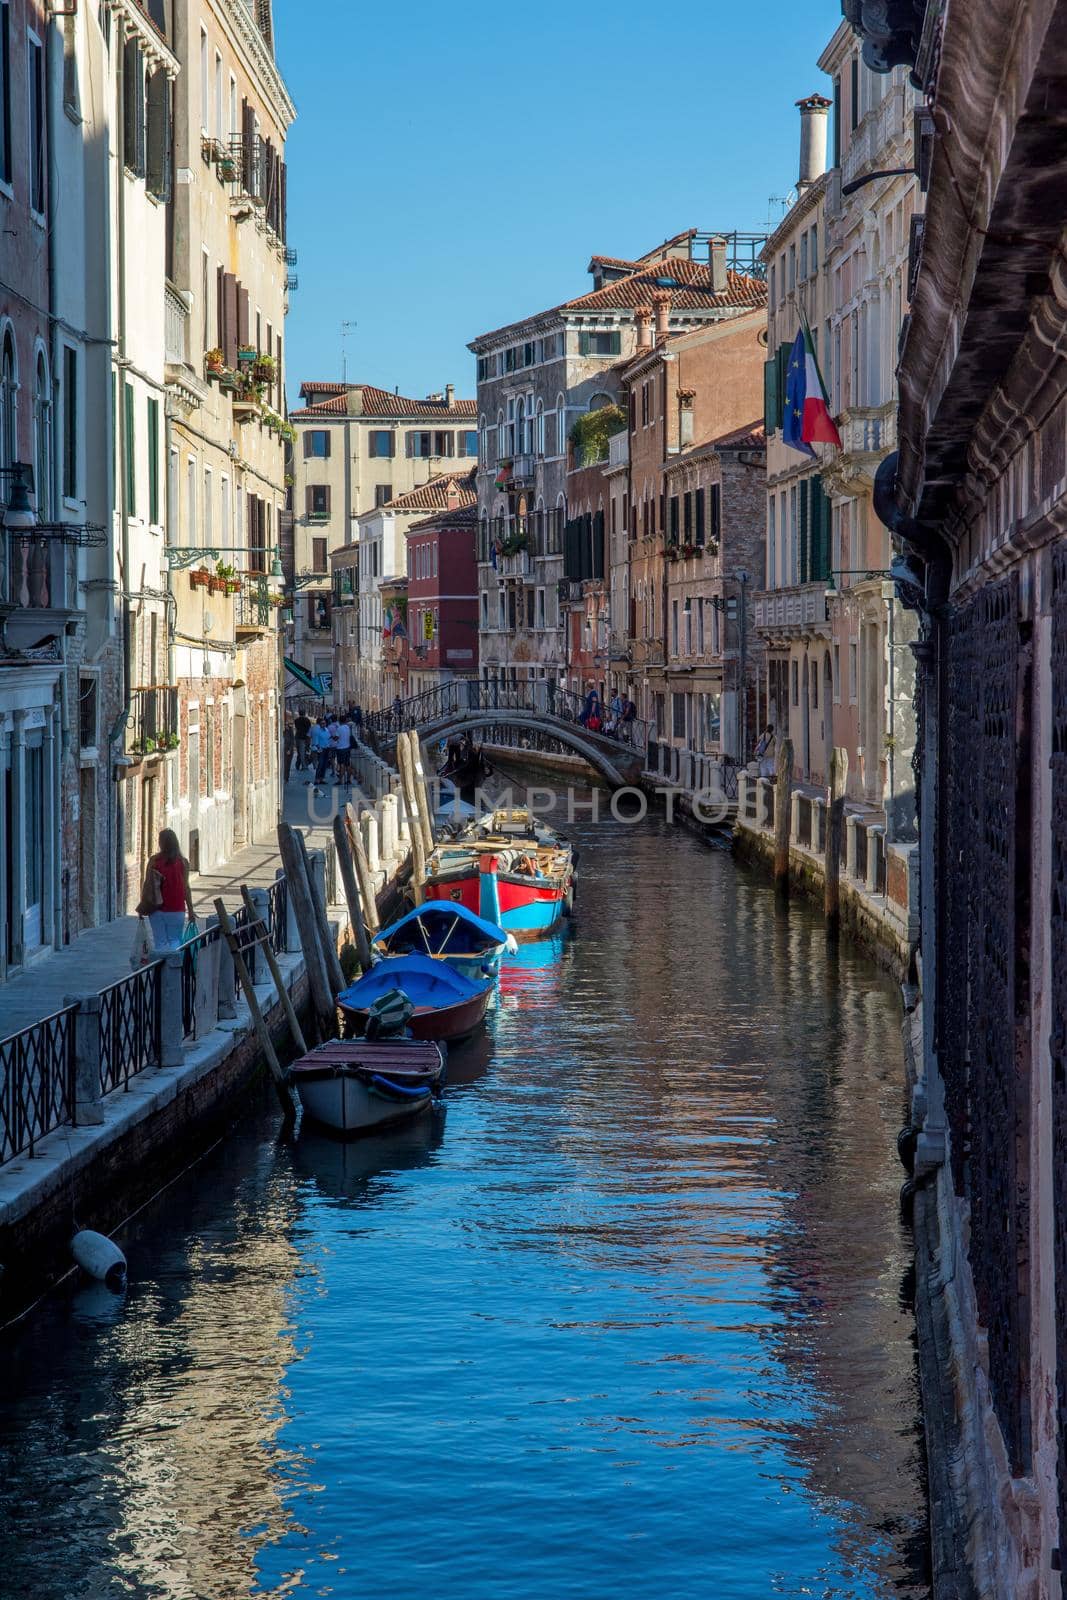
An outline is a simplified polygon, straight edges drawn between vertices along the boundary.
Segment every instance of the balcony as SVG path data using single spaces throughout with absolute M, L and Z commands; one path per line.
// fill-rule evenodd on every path
M 262 583 L 253 588 L 243 589 L 236 595 L 234 621 L 236 634 L 271 633 L 275 624 L 276 608 L 272 601 L 266 584 Z
M 609 469 L 623 466 L 629 463 L 629 433 L 625 429 L 609 437 L 608 443 L 608 465 Z
M 826 585 L 824 581 L 764 592 L 755 598 L 755 627 L 765 633 L 799 637 L 811 631 L 828 634 Z
M 498 555 L 497 573 L 500 579 L 515 578 L 532 581 L 534 576 L 532 555 L 529 548 L 525 548 L 512 555 Z
M 666 654 L 664 641 L 656 639 L 645 639 L 637 638 L 632 641 L 632 660 L 634 668 L 664 667 L 666 662 Z
M 842 453 L 846 455 L 870 456 L 878 461 L 896 447 L 897 404 L 895 400 L 880 407 L 852 407 L 842 412 L 840 418 L 840 431 L 842 442 Z
M 128 754 L 143 758 L 163 754 L 179 745 L 178 694 L 176 687 L 163 685 L 132 689 L 130 709 L 126 729 L 126 750 Z
M 522 484 L 532 486 L 534 480 L 536 468 L 536 458 L 529 454 L 521 454 L 513 457 L 511 465 L 511 481 L 517 485 Z
M 846 185 L 869 169 L 874 170 L 902 165 L 898 157 L 903 153 L 896 145 L 903 138 L 910 109 L 905 107 L 905 89 L 899 85 L 891 88 L 877 107 L 870 110 L 853 134 L 851 142 L 841 161 L 841 183 Z M 858 203 L 869 205 L 869 199 Z
M 479 526 L 479 561 L 490 562 L 492 549 L 496 549 L 498 563 L 508 558 L 504 552 L 510 549 L 510 556 L 525 552 L 532 557 L 559 555 L 562 549 L 562 509 L 534 511 L 523 517 L 505 516 L 484 519 Z

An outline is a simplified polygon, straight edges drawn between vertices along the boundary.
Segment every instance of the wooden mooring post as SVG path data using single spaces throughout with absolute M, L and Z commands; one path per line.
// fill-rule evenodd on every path
M 371 953 L 349 837 L 345 821 L 339 813 L 334 816 L 332 826 L 337 858 L 352 930 L 361 969 L 364 973 L 370 970 L 372 963 Z
M 423 766 L 421 746 L 417 732 L 410 730 L 408 736 L 412 765 L 412 779 L 419 810 L 419 820 L 426 859 L 428 860 L 434 848 L 433 824 L 427 784 Z
M 310 874 L 306 871 L 304 854 L 296 842 L 299 837 L 290 825 L 283 822 L 278 824 L 277 831 L 279 850 L 286 877 L 288 891 L 295 914 L 300 941 L 308 971 L 313 1009 L 317 1020 L 319 1036 L 324 1039 L 332 1037 L 336 1027 L 334 1002 L 316 928 L 316 913 L 311 891 Z
M 840 935 L 840 880 L 841 852 L 844 827 L 846 792 L 849 761 L 847 749 L 834 747 L 831 759 L 824 864 L 824 913 L 827 937 L 833 941 Z
M 376 892 L 370 863 L 362 836 L 360 823 L 351 804 L 347 802 L 344 814 L 358 881 L 365 925 L 371 938 L 380 930 L 380 920 L 378 914 Z
M 326 908 L 325 895 L 310 861 L 304 837 L 298 831 L 295 835 L 296 846 L 303 862 L 315 915 L 315 923 L 331 995 L 331 1002 L 346 985 L 340 965 L 335 941 L 331 932 Z
M 284 1114 L 288 1120 L 295 1116 L 295 1107 L 285 1074 L 277 1057 L 269 1031 L 255 992 L 255 987 L 247 967 L 242 949 L 222 899 L 218 897 L 214 903 L 223 937 L 233 958 L 234 966 L 250 1011 L 254 1029 L 273 1081 Z M 275 980 L 280 998 L 284 997 L 288 1015 L 292 1010 L 287 991 L 279 973 Z M 269 948 L 269 934 L 263 924 L 257 924 L 263 930 L 255 942 Z M 305 1048 L 298 1024 L 296 1026 L 295 1039 L 301 1049 Z M 271 952 L 272 970 L 278 971 Z M 252 904 L 248 898 L 246 905 Z
M 397 755 L 403 799 L 409 825 L 412 860 L 412 889 L 415 905 L 421 905 L 423 900 L 423 888 L 426 872 L 426 857 L 419 803 L 416 791 L 414 764 L 410 746 L 405 734 L 401 733 L 397 740 Z
M 775 833 L 774 860 L 774 884 L 776 894 L 782 898 L 789 898 L 789 853 L 793 779 L 793 745 L 791 739 L 785 738 L 778 744 L 774 809 Z

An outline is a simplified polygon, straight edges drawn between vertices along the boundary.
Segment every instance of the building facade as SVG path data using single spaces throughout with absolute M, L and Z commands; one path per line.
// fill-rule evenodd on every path
M 285 138 L 295 112 L 275 61 L 271 6 L 250 7 L 241 0 L 189 0 L 174 5 L 174 45 L 180 64 L 174 111 L 174 181 L 168 204 L 166 454 L 159 498 L 166 501 L 174 624 L 171 657 L 178 751 L 157 809 L 179 836 L 194 866 L 211 867 L 274 829 L 280 795 L 279 528 L 287 497 L 283 327 L 289 291 Z M 141 856 L 155 830 L 146 810 Z
M 434 478 L 469 473 L 478 448 L 474 400 L 457 399 L 452 385 L 421 400 L 358 383 L 304 382 L 299 393 L 305 405 L 290 416 L 296 435 L 293 466 L 294 534 L 292 569 L 285 572 L 293 601 L 292 656 L 314 674 L 334 671 L 329 613 L 331 554 L 359 538 L 360 518 L 370 516 L 381 558 L 385 526 L 374 521 L 373 514 Z M 374 579 L 404 571 L 398 548 L 390 546 L 388 571 L 373 574 Z M 359 679 L 362 697 L 375 691 L 370 667 Z M 363 624 L 367 626 L 372 602 L 371 590 L 364 588 Z M 364 636 L 373 656 L 377 648 L 368 634 Z M 346 660 L 345 673 L 353 671 L 354 663 Z
M 482 678 L 495 681 L 563 683 L 566 661 L 566 626 L 558 598 L 564 575 L 563 526 L 567 519 L 567 473 L 573 464 L 572 441 L 581 449 L 589 415 L 619 405 L 622 366 L 637 348 L 637 312 L 657 294 L 669 290 L 665 327 L 675 333 L 763 304 L 763 284 L 726 267 L 725 250 L 712 251 L 712 237 L 690 229 L 633 262 L 595 255 L 589 264 L 593 289 L 553 308 L 478 337 L 470 345 L 478 360 L 480 653 Z
M 416 521 L 407 528 L 407 624 L 409 659 L 408 688 L 412 695 L 461 679 L 476 679 L 478 675 L 477 504 L 475 487 L 472 481 L 451 497 L 455 503 L 423 520 Z
M 935 1366 L 926 1385 L 927 1431 L 935 1430 L 951 1466 L 934 1497 L 936 1580 L 957 1591 L 1059 1600 L 1067 1510 L 1067 801 L 1067 344 L 1067 278 L 1064 271 L 1061 104 L 1067 64 L 1067 14 L 1062 4 L 983 6 L 965 1 L 948 9 L 901 6 L 889 20 L 864 3 L 853 8 L 868 61 L 909 65 L 931 108 L 931 131 L 917 162 L 926 192 L 925 213 L 912 219 L 911 303 L 899 361 L 898 447 L 877 473 L 874 506 L 899 543 L 904 593 L 918 611 L 922 1007 L 914 1031 L 918 1077 L 914 1094 L 917 1278 L 930 1325 L 943 1331 L 942 1365 L 956 1380 L 945 1387 Z

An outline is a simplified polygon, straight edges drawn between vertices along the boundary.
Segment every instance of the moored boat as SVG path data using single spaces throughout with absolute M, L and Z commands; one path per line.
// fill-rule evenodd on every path
M 474 982 L 497 973 L 503 956 L 516 950 L 515 938 L 498 925 L 484 919 L 461 903 L 428 901 L 377 934 L 374 943 L 375 951 L 387 956 L 417 953 L 444 962 Z
M 392 1039 L 331 1040 L 323 1043 L 292 1064 L 288 1073 L 306 1115 L 322 1126 L 344 1136 L 375 1132 L 427 1111 L 444 1075 L 444 1055 L 439 1045 L 431 1041 Z
M 418 953 L 386 957 L 338 996 L 338 1005 L 349 1024 L 358 1030 L 364 1030 L 374 1004 L 393 991 L 401 990 L 413 1009 L 407 1025 L 415 1039 L 453 1041 L 466 1037 L 483 1022 L 493 990 L 493 980 L 485 977 L 475 982 L 446 963 Z
M 541 936 L 550 931 L 573 907 L 576 856 L 566 838 L 541 824 L 527 811 L 500 811 L 482 818 L 456 841 L 439 844 L 430 857 L 424 889 L 425 899 L 462 905 L 517 936 Z

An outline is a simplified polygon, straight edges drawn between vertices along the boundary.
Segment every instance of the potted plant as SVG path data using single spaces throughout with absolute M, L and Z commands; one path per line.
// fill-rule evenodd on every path
M 272 383 L 276 374 L 276 364 L 274 358 L 268 354 L 261 354 L 256 357 L 252 367 L 253 376 L 258 380 L 268 383 Z
M 201 567 L 190 572 L 190 583 L 193 590 L 203 587 L 207 587 L 211 581 L 211 575 L 206 567 Z
M 161 748 L 167 750 L 172 750 L 178 747 L 180 740 L 179 734 L 176 732 L 165 735 L 159 742 Z
M 233 156 L 228 153 L 222 153 L 217 160 L 217 170 L 219 178 L 226 182 L 234 181 L 237 176 L 237 165 Z
M 225 371 L 223 351 L 216 347 L 207 351 L 205 355 L 205 364 L 208 377 L 221 377 Z

